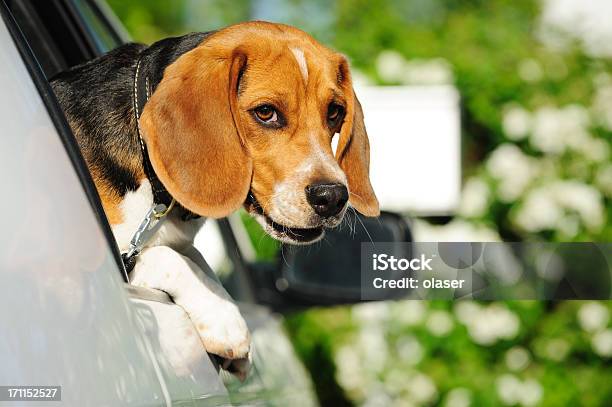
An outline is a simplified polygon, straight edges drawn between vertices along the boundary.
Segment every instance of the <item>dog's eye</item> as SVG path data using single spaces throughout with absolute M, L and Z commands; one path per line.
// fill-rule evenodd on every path
M 264 123 L 274 123 L 278 121 L 278 114 L 276 110 L 270 105 L 263 105 L 254 109 L 254 113 L 258 120 Z
M 328 124 L 333 128 L 337 126 L 342 119 L 344 115 L 344 107 L 336 103 L 330 103 L 328 109 L 327 116 Z

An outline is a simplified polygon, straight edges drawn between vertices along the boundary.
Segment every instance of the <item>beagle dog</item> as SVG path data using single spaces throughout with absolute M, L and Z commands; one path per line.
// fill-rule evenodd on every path
M 353 90 L 348 62 L 344 56 L 325 47 L 304 32 L 289 26 L 264 22 L 247 22 L 209 33 L 196 33 L 162 40 L 152 45 L 128 44 L 56 76 L 51 83 L 84 155 L 120 249 L 128 251 L 130 240 L 149 208 L 163 200 L 177 204 L 140 254 L 130 275 L 132 284 L 164 290 L 186 311 L 197 329 L 206 350 L 229 360 L 245 361 L 249 353 L 250 339 L 246 324 L 226 291 L 186 254 L 202 221 L 194 216 L 218 218 L 226 216 L 243 206 L 272 237 L 289 244 L 308 244 L 323 238 L 326 229 L 339 225 L 349 205 L 366 216 L 378 216 L 380 207 L 369 180 L 369 145 L 361 108 Z M 244 374 L 248 362 L 234 364 L 235 372 Z M 339 136 L 335 155 L 332 149 L 332 137 Z

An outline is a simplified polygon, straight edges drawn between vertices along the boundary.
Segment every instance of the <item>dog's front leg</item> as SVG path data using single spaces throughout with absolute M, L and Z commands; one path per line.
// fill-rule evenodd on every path
M 222 286 L 213 278 L 204 273 L 193 261 L 170 248 L 165 246 L 157 246 L 144 249 L 139 257 L 135 267 L 130 276 L 132 284 L 143 287 L 159 289 L 169 294 L 175 303 L 183 308 L 189 316 L 198 332 L 207 351 L 227 359 L 240 361 L 229 366 L 240 377 L 244 377 L 248 368 L 248 356 L 250 348 L 250 336 L 247 326 L 236 305 Z

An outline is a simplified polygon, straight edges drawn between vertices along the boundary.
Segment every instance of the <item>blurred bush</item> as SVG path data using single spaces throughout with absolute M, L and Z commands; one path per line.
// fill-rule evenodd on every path
M 288 325 L 307 364 L 313 364 L 323 355 L 333 358 L 336 381 L 345 392 L 333 393 L 333 382 L 324 381 L 319 391 L 326 405 L 335 405 L 345 397 L 357 405 L 372 406 L 417 406 L 421 405 L 466 406 L 607 406 L 612 395 L 612 370 L 609 363 L 612 356 L 612 330 L 609 325 L 612 303 L 567 301 L 557 304 L 531 301 L 480 304 L 475 302 L 404 301 L 384 303 L 369 303 L 351 307 L 349 317 L 346 308 L 323 310 L 303 314 L 290 320 Z M 315 379 L 320 374 L 326 375 L 319 364 L 311 365 Z
M 580 39 L 561 27 L 550 26 L 542 19 L 541 0 L 341 0 L 336 2 L 288 0 L 222 2 L 211 0 L 191 0 L 126 2 L 111 0 L 111 4 L 136 40 L 147 42 L 192 30 L 209 30 L 254 17 L 294 24 L 349 56 L 358 79 L 378 84 L 455 84 L 462 97 L 462 126 L 465 182 L 458 219 L 441 228 L 460 230 L 469 241 L 473 230 L 486 230 L 478 236 L 498 236 L 503 240 L 612 241 L 612 165 L 609 158 L 612 139 L 612 61 L 609 56 L 594 55 Z M 556 303 L 522 302 L 484 304 L 412 301 L 308 311 L 288 319 L 287 325 L 298 351 L 313 374 L 321 401 L 326 405 L 411 406 L 415 405 L 478 406 L 488 405 L 605 406 L 612 398 L 610 302 L 570 302 Z M 275 256 L 277 247 L 251 222 L 246 221 L 261 260 Z

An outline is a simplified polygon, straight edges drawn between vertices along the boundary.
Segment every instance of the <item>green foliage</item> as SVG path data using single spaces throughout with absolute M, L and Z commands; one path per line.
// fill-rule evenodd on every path
M 558 406 L 563 405 L 606 406 L 612 390 L 608 384 L 612 379 L 609 352 L 606 357 L 595 344 L 604 331 L 612 334 L 608 320 L 612 309 L 611 303 L 575 302 L 548 303 L 532 301 L 521 301 L 502 303 L 445 302 L 439 301 L 409 301 L 403 302 L 365 304 L 353 307 L 348 321 L 339 318 L 347 309 L 323 310 L 300 315 L 288 321 L 301 355 L 309 364 L 318 359 L 312 352 L 323 347 L 336 362 L 335 375 L 347 396 L 356 404 L 395 405 L 443 405 L 454 400 L 460 405 L 490 406 L 507 405 L 525 405 Z M 321 393 L 323 405 L 332 405 L 335 394 Z M 459 404 L 455 398 L 468 399 L 468 404 Z M 506 325 L 497 326 L 501 320 Z
M 183 32 L 186 0 L 174 0 L 172 1 L 158 0 L 136 1 L 108 0 L 109 5 L 118 16 L 136 41 L 150 43 L 164 37 L 176 35 Z
M 148 0 L 134 1 L 108 0 L 109 5 L 118 16 L 136 41 L 147 43 L 151 43 L 165 37 L 179 35 L 194 31 L 206 31 L 215 30 L 232 23 L 248 19 L 249 0 L 233 0 L 229 7 L 227 2 L 211 0 Z
M 252 244 L 256 252 L 256 260 L 261 261 L 274 262 L 277 258 L 280 248 L 280 243 L 272 238 L 262 230 L 261 226 L 257 222 L 257 221 L 244 211 L 241 211 L 241 218 L 244 224 Z

